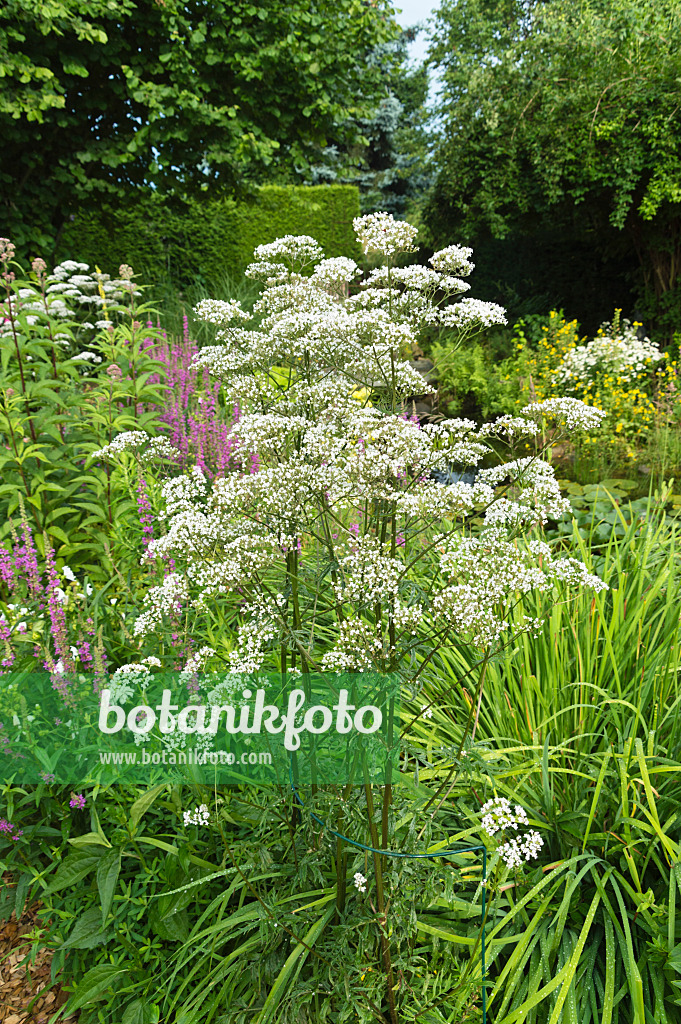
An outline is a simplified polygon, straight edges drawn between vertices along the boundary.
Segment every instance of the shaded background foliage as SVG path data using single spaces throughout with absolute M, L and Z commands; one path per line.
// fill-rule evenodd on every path
M 150 189 L 178 203 L 195 193 L 233 194 L 265 180 L 287 180 L 297 167 L 305 167 L 331 131 L 345 143 L 357 135 L 356 118 L 369 108 L 380 86 L 380 69 L 366 65 L 361 56 L 398 32 L 387 0 L 321 0 L 283 5 L 276 0 L 211 0 L 207 3 L 172 0 L 94 0 L 85 11 L 79 0 L 61 0 L 48 6 L 13 0 L 0 8 L 0 133 L 4 140 L 0 161 L 3 231 L 18 243 L 51 248 L 69 214 L 79 208 L 96 209 L 104 201 L 129 211 Z
M 326 252 L 360 258 L 352 227 L 352 219 L 359 214 L 358 188 L 347 185 L 307 187 L 285 185 L 266 185 L 256 188 L 251 196 L 238 201 L 230 197 L 208 199 L 200 197 L 186 203 L 179 209 L 158 194 L 147 195 L 134 209 L 121 211 L 111 204 L 99 210 L 82 210 L 65 226 L 59 242 L 58 259 L 76 259 L 112 269 L 127 261 L 150 282 L 166 281 L 184 285 L 190 280 L 207 284 L 219 282 L 226 276 L 237 278 L 242 275 L 256 246 L 287 234 L 307 234 L 317 238 Z
M 435 245 L 456 231 L 468 243 L 487 237 L 512 240 L 512 246 L 553 231 L 558 250 L 574 249 L 577 264 L 571 278 L 572 291 L 588 274 L 598 257 L 605 263 L 607 277 L 619 278 L 614 291 L 633 288 L 645 315 L 669 339 L 678 325 L 681 297 L 679 154 L 681 119 L 678 97 L 681 8 L 677 0 L 658 2 L 552 0 L 548 2 L 469 0 L 442 0 L 430 59 L 442 73 L 443 93 L 436 160 L 439 177 L 426 214 Z M 570 312 L 587 319 L 579 306 Z M 531 262 L 533 271 L 541 264 L 540 256 Z

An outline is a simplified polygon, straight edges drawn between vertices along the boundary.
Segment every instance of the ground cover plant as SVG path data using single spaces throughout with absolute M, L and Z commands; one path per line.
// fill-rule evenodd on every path
M 550 395 L 481 426 L 460 417 L 422 426 L 411 413 L 410 397 L 425 386 L 407 357 L 427 330 L 448 351 L 504 320 L 503 309 L 467 297 L 471 250 L 453 245 L 433 255 L 429 267 L 405 266 L 417 231 L 380 213 L 355 222 L 368 270 L 345 258 L 325 258 L 312 238 L 291 236 L 259 248 L 249 274 L 263 286 L 255 303 L 203 298 L 195 307 L 203 343 L 196 345 L 193 321 L 171 338 L 137 297 L 129 268 L 121 268 L 122 318 L 83 328 L 95 358 L 80 360 L 76 295 L 48 291 L 46 268 L 34 269 L 30 295 L 4 244 L 7 346 L 2 393 L 17 401 L 3 428 L 16 483 L 1 555 L 3 668 L 15 685 L 2 693 L 3 745 L 27 741 L 38 711 L 24 682 L 38 666 L 65 698 L 87 672 L 98 685 L 133 686 L 163 668 L 179 668 L 188 692 L 205 701 L 201 672 L 218 670 L 232 695 L 245 675 L 267 670 L 304 679 L 312 669 L 398 673 L 406 702 L 401 771 L 382 786 L 313 787 L 300 802 L 288 787 L 214 789 L 195 783 L 104 789 L 91 779 L 70 793 L 46 772 L 39 786 L 3 783 L 0 856 L 13 881 L 2 889 L 5 915 L 38 896 L 43 904 L 38 942 L 55 950 L 52 970 L 71 982 L 70 1008 L 86 1022 L 415 1021 L 431 1024 L 482 1019 L 482 943 L 486 943 L 488 1019 L 496 1022 L 570 1020 L 631 1022 L 676 1019 L 677 696 L 676 529 L 666 495 L 629 506 L 625 487 L 574 529 L 560 528 L 573 510 L 544 454 L 572 435 L 597 431 L 605 413 L 571 395 Z M 51 482 L 93 515 L 84 532 L 78 518 L 28 499 L 47 493 L 38 452 L 55 468 Z M 75 301 L 59 321 L 70 347 L 60 346 L 50 308 L 26 309 L 43 290 Z M 486 847 L 487 877 L 475 852 L 425 858 L 458 845 Z M 109 309 L 105 283 L 79 266 L 90 293 Z M 12 432 L 30 437 L 31 420 L 37 435 L 24 458 L 11 447 Z M 76 469 L 56 457 L 61 423 Z M 86 544 L 94 528 L 105 559 L 98 565 Z M 80 394 L 83 414 L 76 424 L 66 415 Z

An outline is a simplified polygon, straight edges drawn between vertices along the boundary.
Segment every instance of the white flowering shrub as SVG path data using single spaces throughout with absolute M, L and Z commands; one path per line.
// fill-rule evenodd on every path
M 348 261 L 325 260 L 313 239 L 288 237 L 258 248 L 252 273 L 265 275 L 265 286 L 251 321 L 236 303 L 201 302 L 196 315 L 217 325 L 216 344 L 202 349 L 195 361 L 221 381 L 227 402 L 239 402 L 243 414 L 232 430 L 237 446 L 256 457 L 260 471 L 208 481 L 198 468 L 164 484 L 166 534 L 150 542 L 143 560 L 173 559 L 177 570 L 148 592 L 144 611 L 133 628 L 139 637 L 162 631 L 168 616 L 190 606 L 208 615 L 216 600 L 232 606 L 238 624 L 235 643 L 225 654 L 230 670 L 241 673 L 267 669 L 408 671 L 415 659 L 440 646 L 467 643 L 487 649 L 502 641 L 513 608 L 525 594 L 569 587 L 603 588 L 604 584 L 572 558 L 555 558 L 536 530 L 550 517 L 559 519 L 568 509 L 549 464 L 538 458 L 513 458 L 482 468 L 505 445 L 537 435 L 541 415 L 564 421 L 567 429 L 591 428 L 603 414 L 571 399 L 556 407 L 538 405 L 480 428 L 464 419 L 422 427 L 405 412 L 407 396 L 424 391 L 424 382 L 401 354 L 416 342 L 423 322 L 456 325 L 461 338 L 505 317 L 500 307 L 467 299 L 451 302 L 459 287 L 450 284 L 450 273 L 470 273 L 469 250 L 452 246 L 432 256 L 432 269 L 395 267 L 398 255 L 412 250 L 416 229 L 382 214 L 357 219 L 354 226 L 366 253 L 383 257 L 383 268 L 373 272 L 357 295 L 346 295 L 344 287 L 358 272 Z M 479 469 L 472 483 L 444 484 L 433 477 L 454 463 Z M 118 449 L 141 444 L 138 434 L 117 439 L 100 454 L 114 458 Z M 535 633 L 539 621 L 528 617 L 521 628 Z
M 604 324 L 594 339 L 567 352 L 555 373 L 556 382 L 568 390 L 574 389 L 575 385 L 608 377 L 616 384 L 627 384 L 650 372 L 665 356 L 659 349 L 658 344 L 645 337 L 640 340 L 635 326 L 625 319 L 621 323 Z

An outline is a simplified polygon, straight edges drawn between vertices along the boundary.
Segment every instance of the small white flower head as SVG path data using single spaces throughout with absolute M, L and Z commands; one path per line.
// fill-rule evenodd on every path
M 417 228 L 405 221 L 396 221 L 391 213 L 377 212 L 353 219 L 353 226 L 358 240 L 365 254 L 370 255 L 381 255 L 389 258 L 399 253 L 406 253 L 415 252 L 416 248 L 413 243 L 418 232 Z
M 479 330 L 499 324 L 503 325 L 508 324 L 504 309 L 496 303 L 465 297 L 455 304 L 444 308 L 440 315 L 440 320 L 443 325 L 460 329 Z
M 506 830 L 518 831 L 518 825 L 526 826 L 529 824 L 526 812 L 520 805 L 514 805 L 513 809 L 507 798 L 496 797 L 487 801 L 481 808 L 483 830 L 491 837 Z M 501 858 L 510 869 L 518 868 L 525 862 L 537 857 L 543 845 L 543 839 L 535 830 L 515 836 L 501 843 L 497 849 Z
M 349 282 L 355 279 L 361 271 L 353 259 L 345 257 L 336 257 L 323 260 L 314 267 L 313 275 L 315 279 L 319 279 L 323 284 L 330 284 L 340 282 Z
M 597 430 L 607 414 L 603 410 L 590 406 L 575 398 L 567 397 L 547 399 L 539 403 L 532 403 L 520 410 L 522 415 L 537 419 L 543 417 L 551 417 L 561 421 L 569 431 L 580 430 Z
M 219 326 L 225 326 L 236 321 L 240 321 L 252 319 L 251 314 L 241 308 L 240 300 L 232 300 L 228 301 L 208 299 L 203 299 L 194 308 L 194 313 L 198 319 Z
M 143 661 L 140 663 L 149 667 L 161 668 L 161 663 L 160 659 L 155 656 L 149 656 L 141 660 Z
M 528 825 L 527 814 L 521 806 L 517 805 L 512 809 L 509 800 L 503 797 L 494 797 L 486 802 L 481 809 L 483 830 L 491 837 L 498 832 L 510 828 L 517 831 L 519 824 Z
M 498 851 L 500 856 L 510 869 L 521 867 L 523 863 L 536 858 L 543 845 L 543 838 L 535 831 L 531 831 L 517 838 L 513 838 L 499 846 Z
M 210 818 L 210 813 L 206 804 L 202 804 L 191 811 L 184 811 L 183 813 L 184 823 L 185 827 L 191 825 L 208 825 Z
M 247 266 L 245 272 L 246 277 L 263 280 L 270 286 L 287 280 L 289 274 L 289 270 L 285 264 L 274 263 L 267 261 L 256 261 Z
M 426 705 L 423 705 L 421 713 L 421 717 L 429 719 L 433 717 L 433 708 Z
M 80 361 L 91 362 L 95 364 L 100 364 L 103 358 L 94 353 L 89 351 L 83 351 L 71 357 L 73 361 Z M 90 326 L 86 324 L 81 325 L 84 327 Z
M 130 701 L 138 687 L 145 688 L 150 678 L 150 672 L 146 665 L 137 663 L 132 663 L 116 669 L 108 683 L 108 687 L 110 691 L 110 699 L 113 703 Z
M 362 893 L 366 891 L 366 885 L 367 879 L 360 872 L 356 872 L 354 876 L 353 883 L 355 887 L 358 891 Z
M 315 239 L 310 236 L 300 235 L 301 236 L 286 235 L 272 242 L 258 246 L 253 253 L 255 261 L 264 261 L 268 263 L 283 264 L 289 267 L 296 266 L 300 267 L 313 263 L 319 262 L 323 257 L 323 251 Z
M 118 435 L 106 446 L 92 453 L 93 457 L 115 461 L 118 455 L 124 451 L 136 451 L 141 462 L 152 462 L 160 458 L 176 459 L 180 452 L 164 437 L 153 437 L 142 431 L 127 431 Z M 144 451 L 139 450 L 146 446 Z
M 472 248 L 456 245 L 451 245 L 433 254 L 429 261 L 435 270 L 444 274 L 467 276 L 474 270 L 475 264 L 469 261 L 473 252 Z
M 72 582 L 76 582 L 77 580 L 75 575 L 71 569 L 68 565 L 64 565 L 62 569 L 62 574 L 67 581 Z
M 327 288 L 335 288 L 350 282 L 356 278 L 359 272 L 358 266 L 352 259 L 345 257 L 338 257 L 323 260 L 314 267 L 312 280 Z

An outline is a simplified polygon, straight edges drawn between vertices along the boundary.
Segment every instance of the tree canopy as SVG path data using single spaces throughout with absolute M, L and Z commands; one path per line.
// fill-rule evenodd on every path
M 388 0 L 203 0 L 75 0 L 7 0 L 0 8 L 0 186 L 3 233 L 37 244 L 53 237 L 74 206 L 95 205 L 105 199 L 129 203 L 140 188 L 178 196 L 201 190 L 237 191 L 250 183 L 280 178 L 307 164 L 341 124 L 350 135 L 358 130 L 354 119 L 375 105 L 381 74 L 365 67 L 364 54 L 397 33 Z
M 605 246 L 630 246 L 640 260 L 649 295 L 656 299 L 658 317 L 676 305 L 681 261 L 681 2 L 674 0 L 443 0 L 430 59 L 439 65 L 444 89 L 442 115 L 443 133 L 438 156 L 438 184 L 431 207 L 430 222 L 472 234 L 485 229 L 499 238 L 562 218 L 598 234 Z
M 318 162 L 304 171 L 304 179 L 314 184 L 331 182 L 358 185 L 362 212 L 386 211 L 398 216 L 415 214 L 415 203 L 424 196 L 432 182 L 427 152 L 427 125 L 428 71 L 424 65 L 412 66 L 409 61 L 408 44 L 415 38 L 417 29 L 403 30 L 398 37 L 376 46 L 366 56 L 366 66 L 369 77 L 379 71 L 383 85 L 383 95 L 370 113 L 356 116 L 354 137 L 351 145 L 343 144 L 343 137 L 348 138 L 347 125 L 339 124 L 339 131 L 329 138 L 327 147 L 320 153 Z

